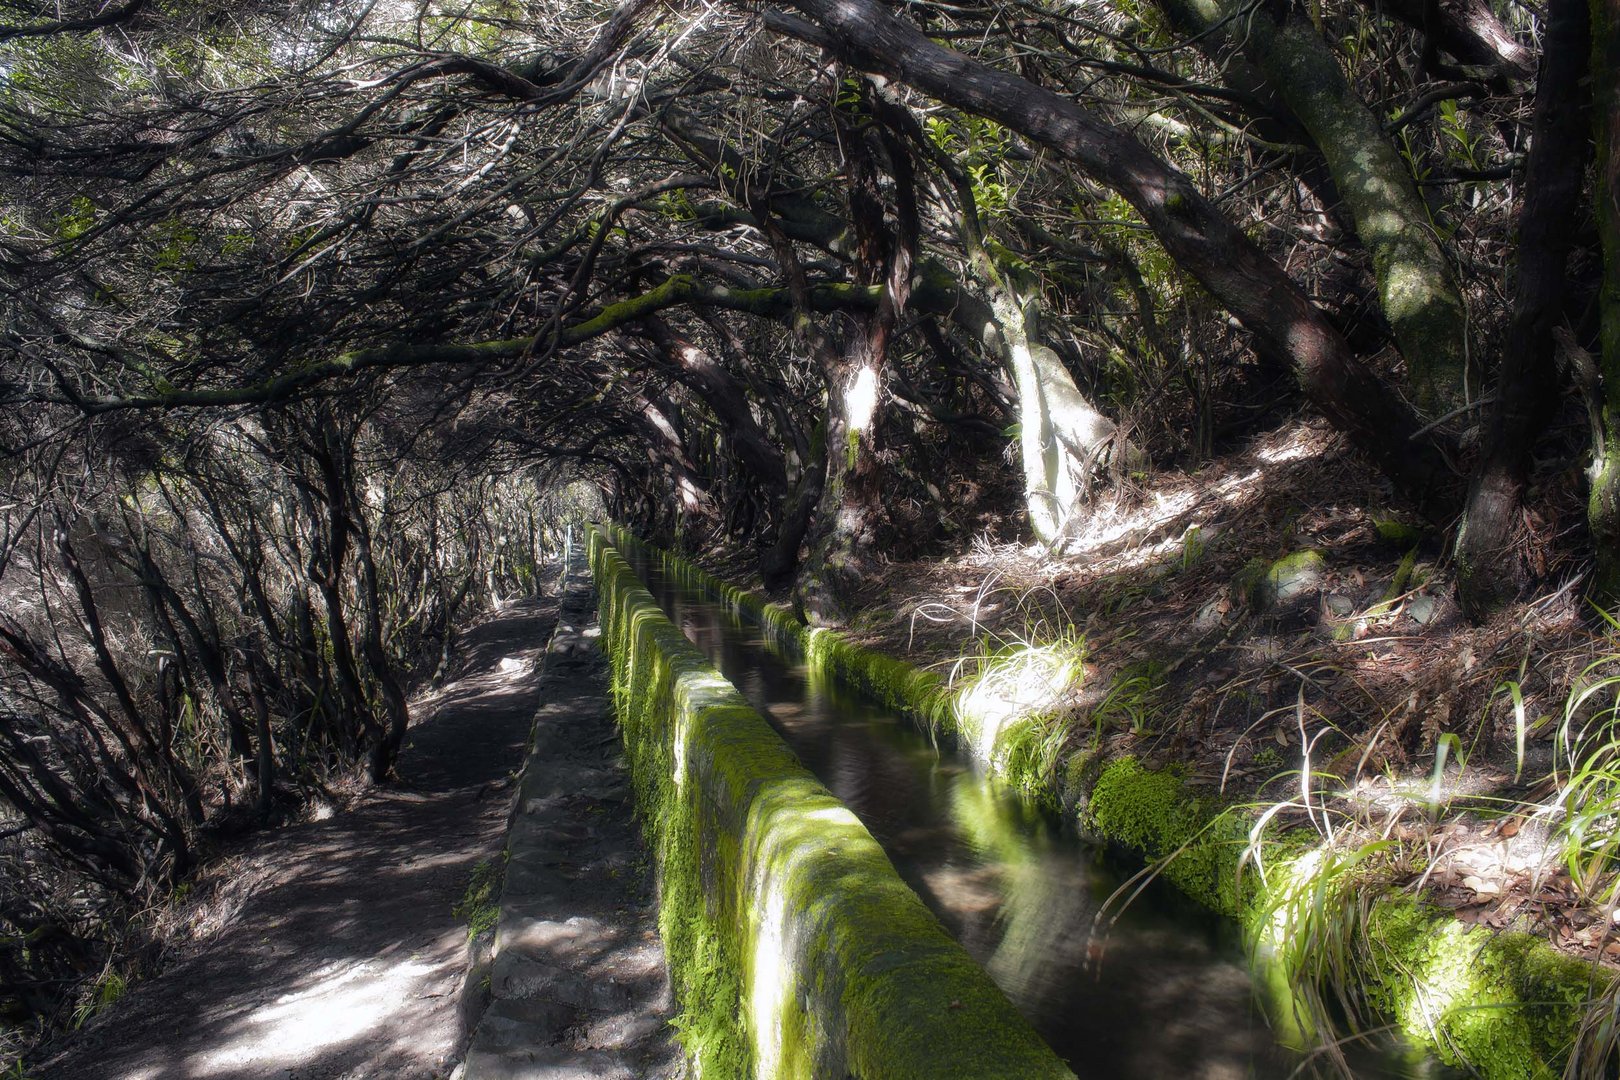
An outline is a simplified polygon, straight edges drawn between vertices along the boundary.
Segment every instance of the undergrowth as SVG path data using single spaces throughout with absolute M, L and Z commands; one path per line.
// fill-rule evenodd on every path
M 497 859 L 482 859 L 475 866 L 462 897 L 452 908 L 453 917 L 468 924 L 468 938 L 475 938 L 494 929 L 499 919 L 499 896 L 503 875 Z

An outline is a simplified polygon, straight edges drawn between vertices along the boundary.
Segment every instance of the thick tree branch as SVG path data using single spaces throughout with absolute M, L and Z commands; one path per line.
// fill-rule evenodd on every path
M 873 0 L 796 0 L 792 5 L 818 22 L 843 60 L 864 70 L 894 78 L 958 108 L 993 119 L 1059 154 L 1119 193 L 1141 214 L 1170 255 L 1236 316 L 1262 347 L 1288 357 L 1305 394 L 1434 519 L 1449 521 L 1457 501 L 1457 478 L 1438 439 L 1421 433 L 1422 423 L 1409 405 L 1358 361 L 1344 340 L 1298 286 L 1202 194 L 1188 177 L 1163 162 L 1132 136 L 1102 122 L 1071 101 L 1018 76 L 986 66 L 934 43 L 915 27 L 894 17 Z

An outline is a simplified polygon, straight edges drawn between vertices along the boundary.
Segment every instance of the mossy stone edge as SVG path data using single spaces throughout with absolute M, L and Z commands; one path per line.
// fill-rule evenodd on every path
M 1429 1047 L 1447 1064 L 1464 1065 L 1488 1080 L 1559 1076 L 1586 1007 L 1614 978 L 1606 970 L 1562 953 L 1537 936 L 1460 923 L 1452 914 L 1397 893 L 1374 898 L 1367 919 L 1369 940 L 1359 975 L 1367 994 L 1415 1044 Z M 1219 913 L 1239 920 L 1251 936 L 1264 932 L 1263 922 L 1275 899 L 1261 892 L 1256 874 L 1239 872 L 1253 813 L 1191 792 L 1174 769 L 1153 769 L 1128 756 L 1084 770 L 1058 770 L 1058 776 L 1004 776 L 1009 783 L 1031 793 L 1051 805 L 1077 805 L 1080 828 L 1097 839 L 1129 849 L 1151 863 L 1167 859 L 1160 873 L 1187 895 Z M 675 555 L 646 544 L 616 525 L 610 527 L 620 544 L 660 558 L 665 574 L 725 604 L 737 616 L 759 625 L 785 654 L 805 661 L 815 675 L 837 678 L 916 720 L 934 734 L 956 735 L 950 692 L 944 681 L 903 661 L 848 641 L 832 630 L 807 628 L 789 609 L 719 579 Z M 1311 838 L 1302 832 L 1272 845 L 1282 861 L 1309 848 Z M 1090 779 L 1089 791 L 1066 790 L 1081 775 Z
M 880 846 L 847 808 L 809 773 L 765 721 L 666 617 L 602 531 L 591 529 L 588 552 L 598 592 L 604 648 L 610 659 L 614 700 L 643 827 L 659 870 L 660 926 L 681 1015 L 676 1022 L 697 1076 L 801 1078 L 1072 1077 L 1071 1073 L 897 875 Z

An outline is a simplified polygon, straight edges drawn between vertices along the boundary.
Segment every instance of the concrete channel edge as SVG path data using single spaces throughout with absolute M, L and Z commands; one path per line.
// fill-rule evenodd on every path
M 1488 1080 L 1560 1077 L 1584 1021 L 1603 1009 L 1615 976 L 1593 964 L 1560 953 L 1544 940 L 1523 932 L 1460 923 L 1452 914 L 1397 893 L 1374 898 L 1365 913 L 1364 934 L 1378 947 L 1362 950 L 1357 976 L 1370 1000 L 1416 1045 L 1428 1047 L 1446 1064 L 1461 1066 Z M 1274 846 L 1273 891 L 1261 889 L 1256 875 L 1239 873 L 1253 814 L 1192 792 L 1173 769 L 1154 769 L 1126 756 L 1069 775 L 1069 789 L 1040 793 L 1051 803 L 1073 808 L 1081 832 L 1140 855 L 1190 898 L 1240 922 L 1250 935 L 1270 933 L 1286 888 L 1298 886 L 1292 863 L 1312 857 L 1312 847 L 1286 839 Z M 953 710 L 950 689 L 936 674 L 849 640 L 834 630 L 807 627 L 790 609 L 725 581 L 613 524 L 606 526 L 616 545 L 654 557 L 673 579 L 722 603 L 738 617 L 760 626 L 786 655 L 804 661 L 815 675 L 839 679 L 912 719 L 933 735 L 974 746 L 975 734 Z M 1260 974 L 1274 1013 L 1290 1014 L 1294 975 L 1274 967 Z M 975 753 L 994 770 L 994 753 Z
M 682 1015 L 677 1021 L 696 1075 L 708 1077 L 850 1077 L 863 1080 L 1074 1076 L 899 877 L 872 835 L 797 759 L 767 723 L 668 619 L 604 533 L 592 530 L 588 550 L 598 592 L 604 645 L 612 664 L 615 703 L 643 824 L 660 874 L 660 926 Z

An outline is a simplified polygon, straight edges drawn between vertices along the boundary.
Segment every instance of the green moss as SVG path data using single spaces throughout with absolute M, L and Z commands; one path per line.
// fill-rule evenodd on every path
M 1428 530 L 1421 526 L 1408 523 L 1392 518 L 1373 518 L 1373 524 L 1376 534 L 1383 543 L 1402 551 L 1407 551 L 1421 543 L 1428 534 Z
M 475 937 L 494 930 L 499 917 L 498 901 L 504 877 L 500 863 L 493 859 L 483 859 L 476 864 L 462 897 L 452 908 L 453 917 L 468 924 L 468 937 Z
M 1371 913 L 1368 934 L 1372 954 L 1366 977 L 1369 996 L 1413 1038 L 1426 1041 L 1439 1030 L 1438 1053 L 1450 1064 L 1466 1064 L 1485 1077 L 1554 1077 L 1574 1038 L 1582 1006 L 1609 981 L 1609 975 L 1574 958 L 1560 955 L 1526 934 L 1499 934 L 1484 927 L 1463 925 L 1452 916 L 1403 898 L 1378 904 Z
M 1399 893 L 1371 897 L 1357 978 L 1372 1007 L 1391 1018 L 1412 1041 L 1431 1046 L 1447 1063 L 1465 1065 L 1487 1079 L 1557 1076 L 1585 1006 L 1607 983 L 1611 976 L 1560 953 L 1530 935 L 1496 932 L 1459 923 L 1450 913 L 1430 908 Z M 1251 937 L 1265 932 L 1261 922 L 1272 905 L 1253 875 L 1237 876 L 1248 833 L 1248 817 L 1191 795 L 1175 772 L 1149 770 L 1133 759 L 1122 759 L 1105 766 L 1091 794 L 1083 822 L 1098 835 L 1157 859 L 1171 857 L 1162 873 L 1183 891 L 1222 913 L 1241 918 Z M 1307 838 L 1296 831 L 1270 846 L 1269 863 L 1276 867 L 1304 848 Z
M 1374 1007 L 1390 1015 L 1414 1041 L 1431 1046 L 1448 1062 L 1463 1062 L 1488 1079 L 1556 1075 L 1585 1003 L 1595 996 L 1593 969 L 1558 954 L 1545 943 L 1521 934 L 1497 934 L 1465 927 L 1450 916 L 1396 895 L 1370 898 L 1368 947 L 1359 976 Z M 1081 826 L 1096 836 L 1164 864 L 1161 875 L 1196 901 L 1242 922 L 1252 937 L 1270 906 L 1256 875 L 1239 873 L 1253 818 L 1242 809 L 1193 793 L 1176 770 L 1152 770 L 1131 757 L 1104 763 L 1098 740 L 1031 785 L 1033 797 L 1050 801 L 1053 794 L 1040 785 L 1062 783 L 1061 802 L 1082 802 Z M 783 653 L 806 661 L 819 677 L 837 677 L 886 703 L 954 732 L 948 693 L 940 679 L 824 630 L 811 631 L 779 605 L 772 605 L 665 553 L 664 570 L 685 586 L 715 596 L 739 617 L 759 624 Z M 836 972 L 824 971 L 799 983 L 799 995 L 781 1013 L 782 1028 L 806 1039 L 832 1012 L 805 1005 L 840 983 Z M 1306 550 L 1277 561 L 1252 563 L 1240 593 L 1265 585 L 1276 569 L 1316 569 L 1321 554 Z M 1296 831 L 1266 844 L 1268 865 L 1282 865 L 1308 848 L 1315 835 Z M 845 1006 L 880 1009 L 888 996 L 916 984 L 877 982 L 865 992 L 840 991 Z M 813 954 L 825 949 L 845 959 L 860 952 L 821 926 L 801 939 Z M 809 875 L 793 890 L 794 903 L 815 907 L 821 890 L 838 886 L 840 878 Z M 833 1075 L 808 1069 L 808 1058 L 783 1059 L 783 1075 Z M 981 828 L 994 828 L 984 807 L 972 808 Z M 870 1036 L 886 1069 L 881 1030 Z M 883 927 L 885 916 L 874 916 L 870 926 Z M 732 897 L 733 906 L 747 902 L 744 894 Z M 930 1075 L 886 1070 L 883 1075 Z M 620 532 L 627 547 L 638 542 Z
M 1231 589 L 1233 597 L 1245 603 L 1253 611 L 1264 612 L 1296 596 L 1321 574 L 1327 564 L 1322 552 L 1306 549 L 1287 554 L 1277 560 L 1251 559 L 1233 579 Z
M 1148 770 L 1133 758 L 1121 758 L 1104 767 L 1088 798 L 1081 824 L 1104 840 L 1136 850 L 1151 860 L 1168 859 L 1162 875 L 1180 889 L 1219 913 L 1234 917 L 1244 915 L 1252 902 L 1252 882 L 1240 879 L 1238 869 L 1242 850 L 1248 839 L 1248 823 L 1230 809 L 1190 795 L 1176 772 Z
M 681 1014 L 676 1027 L 701 1076 L 986 1077 L 1071 1075 L 898 877 L 872 836 L 797 760 L 766 723 L 671 624 L 601 532 L 591 531 L 590 554 L 599 594 L 604 646 L 611 660 L 613 693 L 641 819 L 658 867 L 661 928 Z M 739 590 L 728 591 L 725 602 L 764 610 Z

